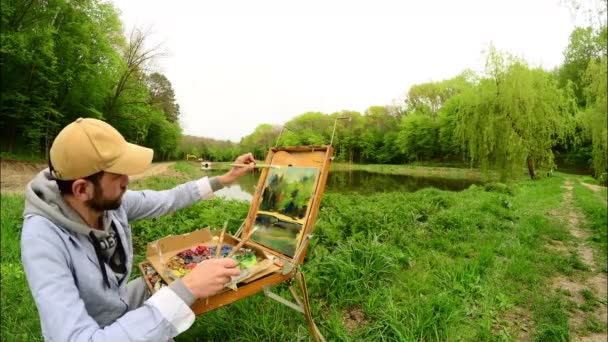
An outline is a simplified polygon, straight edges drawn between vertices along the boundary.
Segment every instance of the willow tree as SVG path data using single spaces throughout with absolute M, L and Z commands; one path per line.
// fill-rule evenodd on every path
M 496 51 L 492 46 L 487 54 L 485 75 L 476 86 L 462 94 L 461 105 L 456 118 L 456 135 L 467 150 L 472 158 L 480 163 L 483 170 L 493 169 L 499 172 L 503 180 L 521 172 L 523 166 L 527 165 L 530 176 L 536 179 L 536 167 L 554 167 L 552 147 L 567 134 L 570 120 L 575 109 L 575 102 L 570 91 L 559 88 L 557 80 L 549 73 L 539 68 L 530 68 L 524 61 Z
M 587 106 L 578 118 L 585 133 L 592 143 L 591 165 L 593 169 L 595 177 L 600 179 L 604 183 L 608 182 L 608 124 L 607 120 L 608 116 L 608 102 L 607 98 L 608 90 L 607 84 L 608 74 L 607 70 L 608 59 L 606 54 L 599 59 L 591 61 L 584 76 L 588 84 L 584 89 L 587 100 Z

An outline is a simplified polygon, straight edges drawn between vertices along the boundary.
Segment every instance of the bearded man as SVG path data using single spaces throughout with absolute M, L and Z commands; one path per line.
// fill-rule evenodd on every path
M 129 221 L 168 214 L 209 197 L 217 190 L 249 172 L 255 166 L 252 154 L 244 154 L 236 159 L 236 163 L 248 165 L 233 168 L 223 175 L 210 178 L 206 177 L 163 191 L 128 191 L 129 176 L 143 172 L 151 164 L 153 153 L 151 149 L 128 143 L 118 131 L 104 121 L 88 118 L 80 118 L 64 128 L 55 139 L 50 150 L 49 168 L 40 172 L 27 186 L 21 242 L 21 256 L 29 287 L 37 306 L 44 338 L 50 341 L 167 341 L 189 328 L 195 320 L 190 306 L 199 298 L 205 298 L 220 292 L 231 277 L 240 273 L 233 259 L 216 259 L 202 262 L 187 275 L 150 296 L 142 277 L 129 282 L 133 261 L 132 235 Z

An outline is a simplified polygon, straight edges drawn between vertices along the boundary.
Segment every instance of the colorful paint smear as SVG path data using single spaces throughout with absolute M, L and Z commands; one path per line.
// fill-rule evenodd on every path
M 262 196 L 262 200 L 253 226 L 258 228 L 251 239 L 274 250 L 289 256 L 293 256 L 301 238 L 302 228 L 305 223 L 305 218 L 313 196 L 318 176 L 318 168 L 283 167 L 276 169 L 270 169 Z

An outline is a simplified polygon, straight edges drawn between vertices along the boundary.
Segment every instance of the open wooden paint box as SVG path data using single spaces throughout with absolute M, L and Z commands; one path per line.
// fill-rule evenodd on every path
M 211 297 L 199 300 L 193 304 L 192 309 L 197 315 L 223 306 L 262 291 L 269 295 L 269 287 L 288 281 L 299 275 L 298 266 L 303 262 L 312 233 L 327 179 L 333 154 L 333 146 L 295 146 L 271 148 L 265 160 L 266 167 L 262 169 L 256 190 L 246 219 L 242 227 L 242 234 L 225 234 L 223 244 L 235 246 L 243 239 L 247 240 L 243 247 L 255 255 L 258 265 L 263 264 L 249 276 L 235 284 L 235 289 L 226 288 L 223 292 Z M 218 242 L 217 236 L 212 235 L 208 227 L 183 235 L 166 237 L 149 243 L 147 249 L 147 262 L 141 263 L 140 268 L 151 291 L 155 292 L 158 288 L 151 281 L 162 279 L 166 284 L 175 280 L 167 266 L 172 257 L 186 250 L 194 251 L 202 245 L 213 251 Z M 305 284 L 300 284 L 300 291 L 305 298 L 303 307 L 301 311 L 305 313 L 314 337 L 318 330 L 309 316 L 308 300 Z M 301 303 L 297 297 L 296 302 Z

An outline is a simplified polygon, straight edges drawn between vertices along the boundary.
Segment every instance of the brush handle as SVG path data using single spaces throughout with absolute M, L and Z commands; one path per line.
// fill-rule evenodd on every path
M 249 240 L 249 236 L 248 238 L 242 240 L 231 250 L 227 256 L 227 258 L 231 258 L 245 243 Z
M 254 164 L 254 168 L 277 168 L 280 167 L 276 165 L 262 164 Z M 251 164 L 233 163 L 232 162 L 231 166 L 236 167 L 247 167 Z
M 225 226 L 224 229 L 222 229 L 218 242 L 216 249 L 216 253 L 215 256 L 217 259 L 220 255 L 222 248 L 224 238 L 225 230 Z

